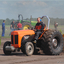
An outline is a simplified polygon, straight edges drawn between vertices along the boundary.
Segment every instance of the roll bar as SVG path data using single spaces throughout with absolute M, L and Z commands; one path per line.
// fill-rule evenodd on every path
M 49 29 L 50 22 L 50 18 L 47 16 L 45 15 L 41 17 L 41 19 L 45 17 L 48 19 L 48 24 L 47 29 Z

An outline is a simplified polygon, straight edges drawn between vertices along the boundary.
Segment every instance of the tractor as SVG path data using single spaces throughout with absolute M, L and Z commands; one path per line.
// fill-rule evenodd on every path
M 33 29 L 22 30 L 18 30 L 11 32 L 11 43 L 10 41 L 6 41 L 3 46 L 3 51 L 5 55 L 9 55 L 12 53 L 10 52 L 15 52 L 17 49 L 22 51 L 22 52 L 28 56 L 29 56 L 37 52 L 37 50 L 36 52 L 37 48 L 40 48 L 43 52 L 44 54 L 49 55 L 58 55 L 62 52 L 63 48 L 63 43 L 64 43 L 63 39 L 64 35 L 62 37 L 62 34 L 57 30 L 55 30 L 49 29 L 50 20 L 48 16 L 42 16 L 41 19 L 44 17 L 46 17 L 48 19 L 48 23 L 47 28 L 45 25 L 43 30 L 42 30 L 40 35 L 37 41 L 38 42 L 34 42 L 35 32 Z
M 29 29 L 34 26 L 35 26 L 37 22 L 36 21 L 32 21 L 32 15 L 30 19 L 31 20 L 23 20 L 23 16 L 24 15 L 20 14 L 18 16 L 18 21 L 20 21 L 21 24 L 22 22 L 22 29 L 21 27 L 22 30 Z M 19 22 L 15 22 L 15 26 L 17 30 L 17 25 L 18 23 Z M 34 22 L 34 23 L 33 24 L 33 22 Z

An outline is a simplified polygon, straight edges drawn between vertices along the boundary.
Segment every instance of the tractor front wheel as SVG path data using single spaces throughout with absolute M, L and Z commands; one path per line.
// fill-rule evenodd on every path
M 34 52 L 34 46 L 32 42 L 27 42 L 25 45 L 25 52 L 27 56 L 29 56 L 33 54 Z
M 3 51 L 5 55 L 10 55 L 11 53 L 11 51 L 7 51 L 5 48 L 7 47 L 5 46 L 10 46 L 11 42 L 7 41 L 8 42 L 5 42 L 3 47 Z

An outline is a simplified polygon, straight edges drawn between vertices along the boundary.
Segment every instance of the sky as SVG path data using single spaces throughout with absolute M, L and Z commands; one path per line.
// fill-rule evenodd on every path
M 29 18 L 30 18 L 31 14 L 33 18 L 42 17 L 44 15 L 46 15 L 52 18 L 64 18 L 64 0 L 0 0 L 0 19 L 7 19 L 5 18 L 14 19 L 18 19 L 18 14 L 22 14 L 24 19 Z

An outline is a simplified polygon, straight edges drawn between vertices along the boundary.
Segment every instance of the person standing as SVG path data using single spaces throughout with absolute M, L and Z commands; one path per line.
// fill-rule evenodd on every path
M 5 20 L 3 20 L 2 27 L 2 37 L 6 36 L 5 35 Z
M 12 21 L 11 25 L 10 29 L 11 27 L 11 31 L 13 31 L 15 26 L 13 25 L 15 25 L 15 21 Z
M 19 31 L 20 29 L 21 31 L 22 25 L 20 22 L 20 20 L 17 25 Z
M 58 24 L 59 23 L 55 22 L 54 23 L 55 30 L 57 30 Z
M 11 32 L 15 30 L 15 21 L 12 21 L 11 26 L 10 27 L 11 31 L 9 35 L 11 35 Z

